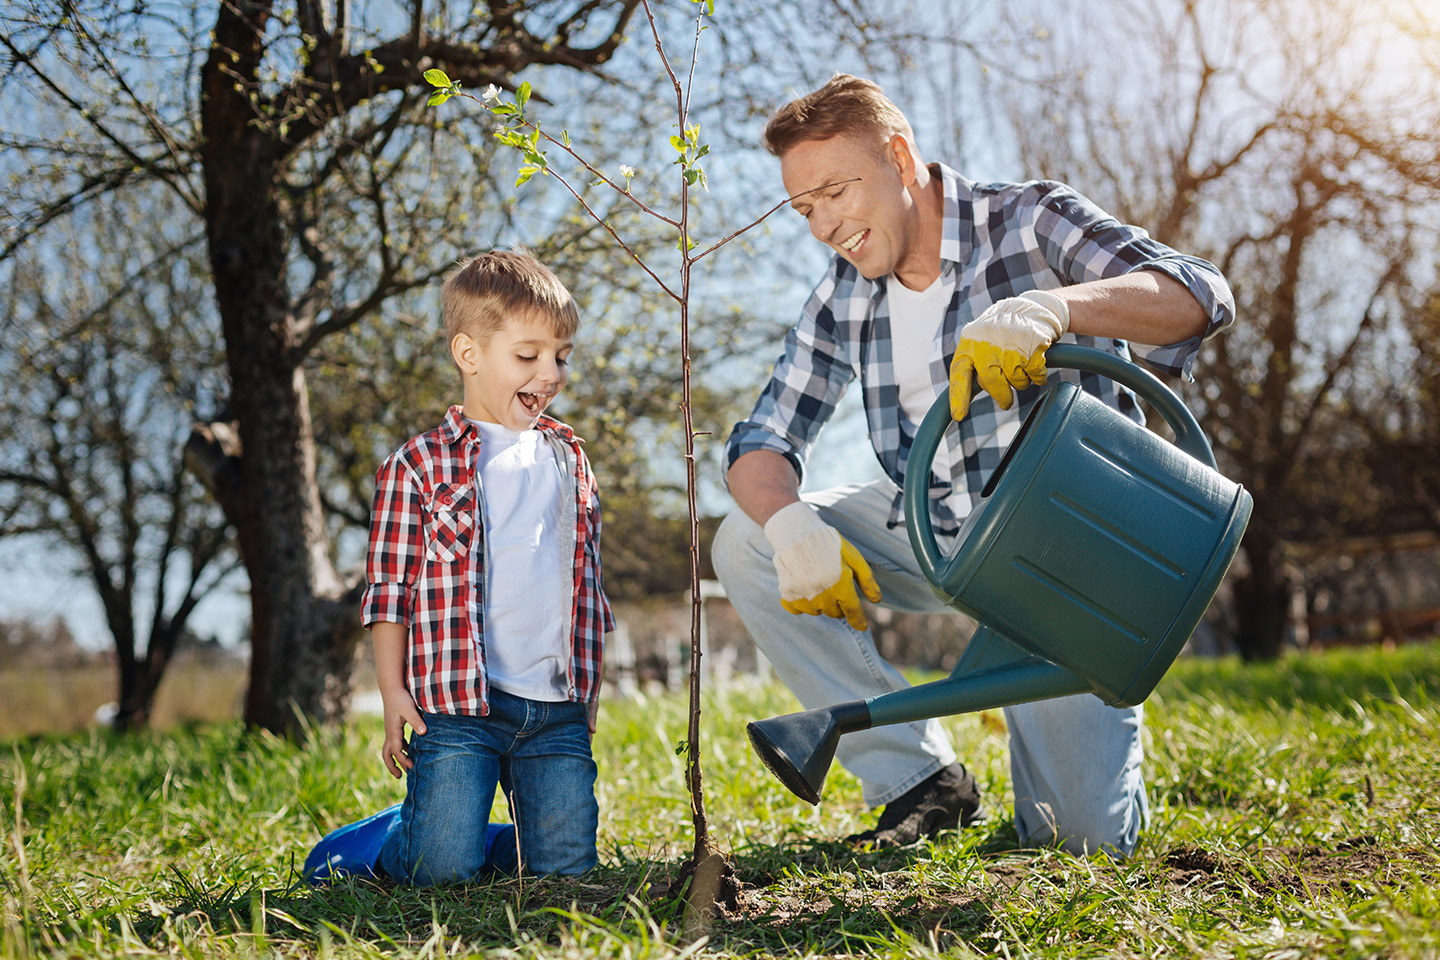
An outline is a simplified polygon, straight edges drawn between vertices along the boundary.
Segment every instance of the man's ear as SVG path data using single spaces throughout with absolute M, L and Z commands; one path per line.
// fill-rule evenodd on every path
M 903 184 L 908 187 L 915 182 L 921 161 L 914 146 L 903 133 L 893 133 L 887 143 L 886 148 L 887 158 L 901 178 Z
M 462 332 L 455 335 L 450 342 L 450 350 L 454 361 L 464 375 L 474 375 L 478 368 L 478 346 L 470 335 Z

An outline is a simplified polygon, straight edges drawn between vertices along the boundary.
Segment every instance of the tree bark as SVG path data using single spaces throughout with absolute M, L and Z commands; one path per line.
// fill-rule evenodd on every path
M 251 584 L 251 682 L 245 705 L 246 724 L 302 738 L 307 721 L 329 722 L 343 717 L 348 705 L 350 663 L 359 634 L 358 610 L 342 601 L 347 592 L 333 566 L 324 532 L 316 475 L 316 452 L 299 345 L 302 336 L 287 293 L 287 243 L 277 192 L 284 149 L 271 125 L 258 121 L 241 78 L 252 76 L 263 53 L 268 4 L 221 4 L 211 51 L 202 73 L 202 160 L 205 173 L 207 238 L 230 378 L 230 405 L 239 433 L 238 488 L 226 507 Z
M 1236 643 L 1242 659 L 1248 662 L 1276 660 L 1284 648 L 1289 615 L 1290 598 L 1288 584 L 1278 562 L 1278 545 L 1265 533 L 1252 533 L 1254 526 L 1252 521 L 1252 531 L 1247 531 L 1244 546 L 1249 565 L 1247 571 L 1233 582 L 1237 622 Z

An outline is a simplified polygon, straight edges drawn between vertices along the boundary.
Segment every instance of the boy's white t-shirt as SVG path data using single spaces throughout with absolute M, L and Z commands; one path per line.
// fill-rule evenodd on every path
M 486 549 L 485 656 L 489 683 L 510 694 L 540 701 L 567 700 L 570 645 L 565 631 L 569 621 L 570 579 L 562 552 L 568 539 L 560 529 L 561 472 L 550 444 L 540 431 L 532 429 L 518 433 L 498 424 L 474 421 L 481 435 L 478 468 L 483 496 Z
M 892 356 L 901 410 L 912 423 L 918 425 L 935 401 L 939 393 L 932 381 L 929 368 L 932 348 L 953 292 L 954 282 L 946 283 L 942 275 L 923 291 L 916 291 L 907 287 L 892 275 L 886 283 L 892 333 L 891 338 Z

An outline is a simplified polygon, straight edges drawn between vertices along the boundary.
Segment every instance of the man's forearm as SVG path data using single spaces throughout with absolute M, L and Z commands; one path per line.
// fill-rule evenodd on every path
M 758 524 L 763 527 L 773 514 L 784 507 L 799 500 L 799 480 L 792 465 L 784 456 L 769 450 L 753 450 L 738 457 L 727 473 L 727 482 L 731 495 L 743 512 Z
M 1112 338 L 1156 345 L 1177 343 L 1204 333 L 1210 321 L 1206 311 L 1185 286 L 1167 275 L 1153 270 L 1141 270 L 1122 276 L 1084 283 L 1049 291 L 1065 300 L 1069 311 L 1069 332 L 1087 336 Z

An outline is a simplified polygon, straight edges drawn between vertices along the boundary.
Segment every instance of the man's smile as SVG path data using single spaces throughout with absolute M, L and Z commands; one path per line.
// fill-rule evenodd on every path
M 853 252 L 863 241 L 868 234 L 868 229 L 862 229 L 844 240 L 840 242 L 839 246 L 847 252 Z

